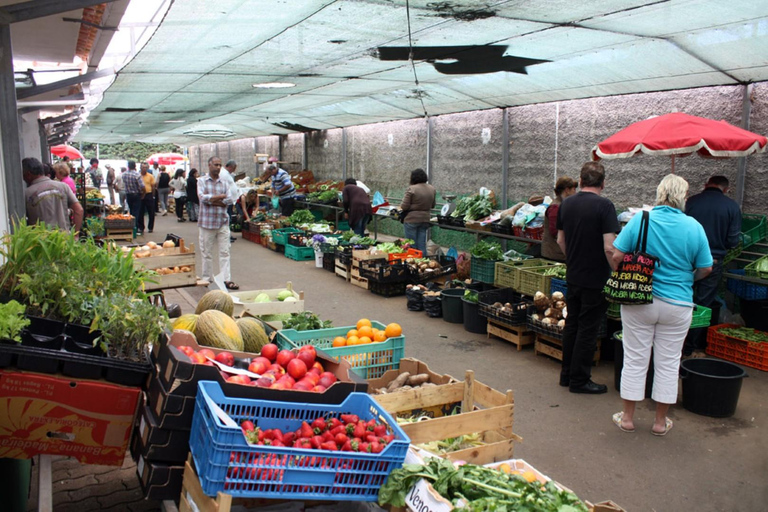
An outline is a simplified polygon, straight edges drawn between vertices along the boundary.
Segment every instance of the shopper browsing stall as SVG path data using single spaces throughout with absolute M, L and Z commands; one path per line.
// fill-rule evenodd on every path
M 603 295 L 603 288 L 611 272 L 610 264 L 615 236 L 619 229 L 614 203 L 600 195 L 604 189 L 605 173 L 604 167 L 599 162 L 587 162 L 582 166 L 580 180 L 581 191 L 565 200 L 559 208 L 557 217 L 558 245 L 565 255 L 567 263 L 567 291 L 566 300 L 568 312 L 563 333 L 563 353 L 560 386 L 569 386 L 569 390 L 574 393 L 598 394 L 607 392 L 607 386 L 591 381 L 591 368 L 596 346 L 596 341 L 600 325 L 604 320 L 608 305 Z
M 557 217 L 559 208 L 563 200 L 575 194 L 578 186 L 577 182 L 571 178 L 566 176 L 558 178 L 554 190 L 556 197 L 555 199 L 546 210 L 543 225 L 543 235 L 541 249 L 541 256 L 547 259 L 562 262 L 566 261 L 565 255 L 557 244 Z
M 178 222 L 185 222 L 184 213 L 184 208 L 187 198 L 187 183 L 185 178 L 186 172 L 182 169 L 177 169 L 173 179 L 169 182 L 169 186 L 172 191 L 174 200 L 176 213 Z
M 272 164 L 267 167 L 267 171 L 264 177 L 271 177 L 273 190 L 275 194 L 279 197 L 281 211 L 281 215 L 286 216 L 290 216 L 294 210 L 294 204 L 295 188 L 289 174 L 284 170 L 280 168 L 275 164 Z
M 623 329 L 624 361 L 621 380 L 621 396 L 623 400 L 623 411 L 613 415 L 613 422 L 624 432 L 632 432 L 635 428 L 633 421 L 636 403 L 644 399 L 646 378 L 651 352 L 654 358 L 654 377 L 652 397 L 656 404 L 656 415 L 652 431 L 653 435 L 665 435 L 673 425 L 667 414 L 670 405 L 677 401 L 678 377 L 682 347 L 692 319 L 693 297 L 692 288 L 694 281 L 704 279 L 712 271 L 712 258 L 704 229 L 697 221 L 683 213 L 688 186 L 685 180 L 675 175 L 667 175 L 657 187 L 656 205 L 649 214 L 646 252 L 660 260 L 653 273 L 653 302 L 648 304 L 621 305 Z M 638 214 L 633 217 L 614 242 L 615 250 L 612 257 L 612 266 L 615 270 L 627 252 L 634 252 L 640 231 L 642 215 Z
M 196 168 L 192 168 L 189 173 L 186 190 L 187 194 L 187 205 L 189 221 L 194 222 L 198 222 L 199 200 L 197 189 L 198 175 L 198 171 Z
M 403 221 L 404 225 L 405 237 L 415 240 L 415 248 L 421 251 L 426 256 L 427 234 L 430 227 L 431 210 L 436 204 L 436 191 L 434 187 L 427 183 L 428 179 L 424 169 L 416 169 L 411 172 L 410 185 L 406 191 L 400 208 L 405 215 Z
M 370 199 L 364 189 L 357 185 L 358 181 L 353 178 L 348 178 L 342 191 L 343 204 L 345 212 L 348 216 L 350 227 L 354 233 L 360 236 L 364 236 L 366 227 L 372 216 L 372 208 Z

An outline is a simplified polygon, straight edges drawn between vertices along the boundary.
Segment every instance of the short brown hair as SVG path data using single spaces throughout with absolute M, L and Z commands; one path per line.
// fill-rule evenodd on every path
M 555 195 L 559 196 L 566 190 L 573 188 L 577 188 L 578 184 L 575 180 L 566 176 L 558 178 L 554 189 Z
M 57 162 L 57 163 L 53 165 L 53 169 L 55 172 L 57 176 L 61 175 L 65 177 L 70 175 L 70 169 L 68 165 L 66 163 L 62 162 Z
M 581 169 L 580 178 L 582 187 L 599 187 L 603 186 L 605 177 L 605 169 L 601 163 L 591 161 L 584 164 Z

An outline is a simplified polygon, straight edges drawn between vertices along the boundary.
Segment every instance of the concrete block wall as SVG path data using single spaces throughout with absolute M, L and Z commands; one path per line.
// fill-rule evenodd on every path
M 533 195 L 551 194 L 556 177 L 566 175 L 577 178 L 582 164 L 589 160 L 591 149 L 595 144 L 630 124 L 653 115 L 679 111 L 741 125 L 743 86 L 723 86 L 654 93 L 594 98 L 509 108 L 509 174 L 507 195 L 510 201 L 524 200 Z M 440 116 L 432 118 L 432 182 L 440 192 L 469 194 L 483 186 L 493 189 L 500 198 L 503 145 L 503 109 L 493 109 Z M 427 121 L 422 119 L 346 127 L 346 160 L 347 176 L 361 179 L 373 189 L 398 198 L 407 186 L 410 170 L 427 165 Z M 671 169 L 671 158 L 640 155 L 631 159 L 603 161 L 607 172 L 605 195 L 615 203 L 618 209 L 654 202 L 656 185 Z M 319 179 L 343 179 L 342 128 L 308 133 L 306 140 L 308 165 Z M 689 181 L 692 193 L 699 191 L 708 177 L 714 174 L 723 174 L 731 178 L 733 197 L 738 173 L 738 159 L 705 159 L 694 155 L 676 159 L 676 172 Z M 768 152 L 748 157 L 743 212 L 768 214 L 764 198 L 768 192 Z M 258 153 L 283 154 L 283 160 L 301 162 L 304 149 L 304 134 L 245 139 L 244 146 L 255 146 Z M 752 92 L 751 131 L 768 135 L 768 82 L 754 84 Z M 204 163 L 213 151 L 223 152 L 222 144 L 232 146 L 236 141 L 189 148 L 193 163 L 196 153 L 204 156 Z

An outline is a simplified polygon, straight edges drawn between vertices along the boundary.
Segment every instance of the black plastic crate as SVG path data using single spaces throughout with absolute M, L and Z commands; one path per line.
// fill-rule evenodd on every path
M 185 464 L 169 464 L 148 462 L 139 456 L 136 466 L 141 489 L 146 499 L 158 501 L 171 500 L 177 501 L 181 494 Z
M 508 235 L 512 235 L 512 226 L 509 224 L 501 224 L 500 221 L 496 221 L 490 224 L 491 230 L 492 233 Z
M 451 218 L 448 216 L 439 215 L 437 216 L 438 224 L 441 225 L 451 225 Z
M 132 447 L 131 452 L 135 460 L 141 455 L 146 461 L 176 464 L 182 464 L 186 461 L 189 451 L 189 442 L 190 432 L 186 430 L 177 430 L 160 427 L 149 405 L 145 404 L 140 410 L 140 419 L 138 427 L 134 432 L 136 447 Z
M 380 283 L 382 282 L 369 281 L 369 290 L 374 294 L 386 297 L 391 297 L 405 295 L 407 284 L 406 282 L 390 282 Z
M 367 246 L 360 246 L 346 245 L 344 246 L 337 246 L 335 253 L 336 255 L 336 260 L 343 265 L 351 265 L 352 259 L 352 254 L 354 247 L 363 248 Z
M 287 246 L 288 245 L 300 247 L 306 247 L 305 241 L 308 236 L 304 233 L 293 233 L 288 235 L 286 242 Z
M 407 283 L 411 276 L 409 266 L 403 262 L 395 262 L 390 264 L 387 260 L 379 259 L 381 260 L 367 260 L 361 261 L 360 272 L 361 277 L 366 278 L 371 282 L 386 283 Z
M 562 340 L 563 332 L 563 328 L 560 328 L 555 325 L 542 322 L 543 321 L 533 319 L 532 315 L 538 312 L 536 306 L 530 305 L 528 311 L 527 326 L 533 331 L 553 338 L 558 340 Z M 605 338 L 607 330 L 607 317 L 604 316 L 597 333 L 597 338 Z
M 478 296 L 479 302 L 479 313 L 480 315 L 511 326 L 526 325 L 528 314 L 528 308 L 532 302 L 522 299 L 521 295 L 510 288 L 503 289 L 497 289 L 480 292 Z M 503 311 L 499 308 L 492 307 L 496 303 L 506 304 L 509 303 L 512 307 L 512 311 Z
M 465 222 L 463 218 L 454 217 L 450 217 L 450 224 L 451 226 L 460 227 L 465 227 Z
M 440 266 L 432 272 L 421 274 L 413 267 L 409 267 L 410 273 L 410 282 L 415 284 L 424 283 L 443 276 L 453 274 L 457 271 L 455 258 L 447 256 L 429 256 L 428 258 L 433 261 L 437 261 Z

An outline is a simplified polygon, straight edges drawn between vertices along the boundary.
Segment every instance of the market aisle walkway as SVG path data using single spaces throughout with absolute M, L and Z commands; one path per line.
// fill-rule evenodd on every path
M 519 352 L 503 340 L 467 333 L 462 327 L 406 310 L 404 297 L 382 298 L 348 284 L 332 274 L 314 267 L 314 262 L 295 262 L 237 236 L 232 248 L 232 277 L 243 290 L 281 287 L 291 280 L 296 290 L 305 290 L 306 308 L 339 326 L 352 325 L 361 317 L 402 324 L 407 341 L 406 355 L 426 362 L 433 370 L 461 378 L 466 369 L 473 369 L 478 380 L 500 390 L 515 390 L 515 432 L 525 440 L 516 447 L 515 455 L 574 490 L 580 497 L 595 502 L 610 498 L 631 511 L 763 511 L 768 500 L 768 435 L 764 433 L 768 418 L 768 374 L 749 369 L 750 378 L 745 380 L 736 414 L 733 418 L 717 419 L 694 415 L 677 406 L 670 411 L 676 427 L 663 439 L 649 434 L 653 416 L 650 401 L 638 406 L 636 434 L 621 433 L 611 422 L 611 414 L 621 409 L 620 399 L 613 387 L 613 362 L 602 362 L 593 371 L 594 381 L 609 384 L 609 394 L 597 396 L 574 395 L 557 385 L 559 364 L 545 356 L 535 356 L 530 346 Z M 169 231 L 198 246 L 196 223 L 178 223 L 170 216 L 158 217 L 154 235 L 146 234 L 140 241 L 161 242 Z M 112 470 L 112 475 L 123 475 L 126 489 L 136 480 L 126 469 Z M 118 485 L 111 483 L 98 484 L 89 479 L 88 492 L 95 496 L 99 485 Z M 185 289 L 196 301 L 206 289 Z M 81 476 L 90 474 L 87 466 L 83 466 Z M 182 304 L 184 313 L 193 312 L 186 307 Z

